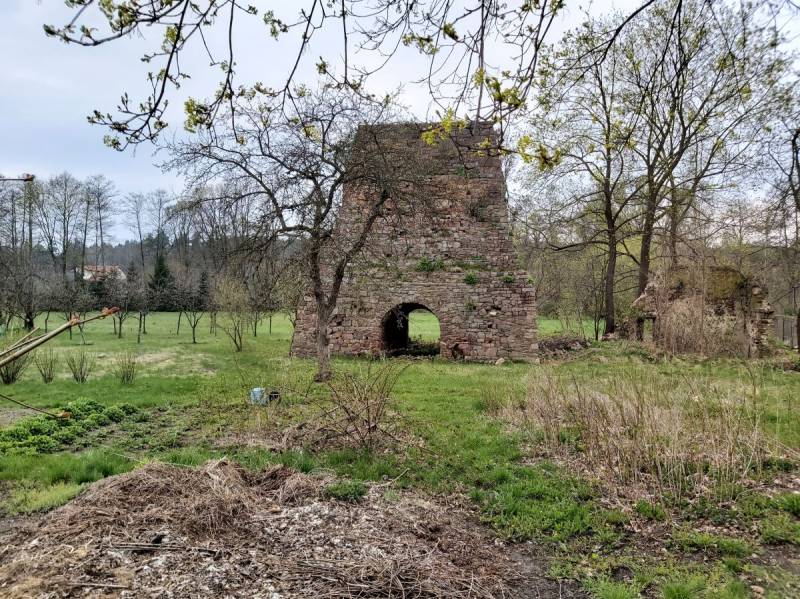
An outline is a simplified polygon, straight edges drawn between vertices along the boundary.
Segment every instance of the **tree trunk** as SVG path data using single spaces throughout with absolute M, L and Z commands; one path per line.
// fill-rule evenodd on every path
M 84 284 L 84 277 L 86 261 L 86 249 L 88 233 L 88 224 L 90 209 L 90 202 L 87 196 L 86 206 L 84 214 L 83 232 L 81 254 L 81 261 L 80 284 L 82 287 Z
M 26 310 L 23 320 L 25 330 L 30 331 L 34 329 L 35 323 L 35 316 L 30 312 Z
M 182 317 L 182 312 L 179 312 L 179 316 L 178 318 L 176 335 L 178 335 L 180 334 L 180 330 Z
M 796 319 L 796 333 L 798 345 L 798 353 L 800 353 L 800 311 L 798 311 Z
M 191 327 L 192 333 L 192 343 L 194 344 L 198 343 L 196 341 L 196 332 L 197 322 L 195 322 L 195 324 Z
M 651 262 L 651 250 L 653 234 L 653 227 L 654 215 L 651 216 L 648 206 L 648 212 L 645 217 L 644 229 L 642 235 L 642 240 L 638 272 L 637 297 L 644 293 L 646 287 L 648 282 Z
M 612 334 L 616 331 L 615 314 L 615 298 L 614 294 L 615 288 L 615 276 L 617 257 L 617 246 L 616 235 L 610 234 L 608 242 L 608 262 L 606 272 L 604 291 L 605 313 L 606 313 L 604 333 L 606 335 Z
M 122 339 L 123 331 L 123 318 L 119 318 L 118 337 L 118 339 Z
M 137 339 L 137 343 L 141 343 L 142 326 L 142 322 L 143 318 L 141 312 L 139 315 L 138 322 Z
M 329 339 L 328 326 L 330 319 L 330 310 L 318 304 L 317 309 L 318 318 L 317 325 L 317 359 L 318 371 L 315 377 L 315 381 L 320 382 L 329 380 L 332 376 L 330 364 L 331 361 Z
M 105 268 L 104 242 L 103 220 L 102 216 L 102 212 L 99 206 L 98 208 L 98 215 L 99 237 L 99 241 L 100 245 L 99 250 L 99 261 L 101 266 Z
M 638 272 L 637 291 L 637 297 L 641 296 L 645 291 L 649 278 L 651 259 L 651 251 L 657 204 L 657 199 L 654 193 L 651 189 L 652 182 L 649 187 L 649 191 L 645 207 L 645 218 L 643 226 Z M 635 325 L 635 338 L 640 341 L 643 340 L 644 326 L 644 318 L 637 318 Z

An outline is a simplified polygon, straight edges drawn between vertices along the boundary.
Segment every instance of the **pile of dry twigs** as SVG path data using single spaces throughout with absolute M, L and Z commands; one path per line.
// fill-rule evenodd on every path
M 373 486 L 362 501 L 355 504 L 324 498 L 323 488 L 333 480 L 330 474 L 306 475 L 280 465 L 255 473 L 223 459 L 195 469 L 155 463 L 93 485 L 71 503 L 47 515 L 34 525 L 18 527 L 0 542 L 0 596 L 109 596 L 134 597 L 177 596 L 210 597 L 228 596 L 281 598 L 292 597 L 405 597 L 409 598 L 504 597 L 512 572 L 505 550 L 469 523 L 465 515 L 408 493 L 397 492 L 390 502 L 384 496 L 388 483 Z

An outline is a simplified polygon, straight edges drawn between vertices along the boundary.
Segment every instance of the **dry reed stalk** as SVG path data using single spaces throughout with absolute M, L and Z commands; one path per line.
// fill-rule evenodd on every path
M 525 402 L 508 402 L 495 411 L 501 418 L 541 433 L 545 444 L 553 449 L 577 451 L 591 468 L 606 470 L 619 484 L 644 483 L 660 494 L 680 498 L 703 492 L 723 499 L 734 489 L 758 473 L 766 458 L 780 453 L 779 443 L 762 431 L 759 406 L 753 401 L 745 401 L 732 390 L 706 388 L 702 397 L 695 392 L 699 386 L 686 382 L 678 383 L 666 377 L 643 379 L 634 372 L 624 372 L 611 381 L 592 381 L 591 387 L 577 381 L 559 376 L 547 369 L 538 368 L 530 375 Z

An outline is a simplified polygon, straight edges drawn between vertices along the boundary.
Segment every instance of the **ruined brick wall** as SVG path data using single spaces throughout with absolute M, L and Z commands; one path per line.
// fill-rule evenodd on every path
M 473 133 L 462 131 L 432 146 L 420 140 L 425 126 L 405 124 L 375 127 L 369 131 L 388 144 L 403 147 L 422 167 L 422 174 L 412 184 L 414 201 L 403 204 L 391 200 L 372 230 L 365 248 L 349 267 L 329 329 L 332 354 L 379 354 L 393 349 L 387 325 L 394 318 L 416 308 L 428 308 L 440 322 L 440 354 L 447 358 L 461 358 L 472 361 L 494 361 L 501 357 L 511 359 L 532 359 L 537 354 L 535 293 L 526 272 L 518 269 L 510 237 L 503 176 L 499 157 L 480 149 L 480 144 L 494 135 L 488 126 Z M 310 356 L 316 352 L 316 315 L 313 295 L 308 292 L 299 310 L 292 346 L 294 355 Z M 380 191 L 351 187 L 346 189 L 334 237 L 348 234 L 348 223 L 359 223 L 369 202 L 364 198 Z
M 676 303 L 693 297 L 702 298 L 708 317 L 727 318 L 734 325 L 741 344 L 740 357 L 763 357 L 769 353 L 768 341 L 772 326 L 773 310 L 765 287 L 736 269 L 724 266 L 711 266 L 704 268 L 677 268 L 661 276 L 654 276 L 647 286 L 644 293 L 633 302 L 634 315 L 654 321 L 654 341 L 659 342 L 659 321 Z M 629 333 L 635 329 L 631 322 L 626 328 Z

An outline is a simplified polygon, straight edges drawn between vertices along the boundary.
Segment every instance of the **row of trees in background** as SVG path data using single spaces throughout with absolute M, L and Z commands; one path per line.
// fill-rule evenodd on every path
M 764 279 L 779 310 L 796 313 L 800 299 L 800 218 L 798 152 L 800 114 L 795 57 L 787 52 L 782 34 L 763 20 L 762 5 L 716 6 L 712 12 L 704 1 L 661 2 L 626 27 L 600 63 L 593 53 L 607 31 L 620 25 L 622 18 L 591 21 L 566 36 L 557 50 L 547 55 L 541 70 L 538 101 L 520 135 L 526 161 L 516 172 L 517 235 L 524 261 L 536 276 L 542 311 L 563 315 L 568 312 L 594 318 L 597 332 L 614 334 L 633 300 L 644 291 L 653 270 L 717 263 L 731 265 Z
M 215 327 L 217 311 L 247 311 L 247 327 L 255 334 L 264 316 L 297 301 L 298 284 L 279 284 L 280 274 L 290 271 L 280 257 L 287 253 L 288 244 L 277 243 L 254 258 L 250 252 L 252 235 L 246 228 L 244 215 L 230 212 L 243 209 L 240 205 L 228 207 L 216 202 L 179 202 L 164 191 L 118 197 L 114 184 L 101 175 L 82 182 L 66 172 L 46 180 L 4 184 L 0 189 L 0 326 L 6 328 L 16 321 L 31 330 L 38 317 L 46 329 L 51 313 L 80 314 L 106 306 L 119 306 L 114 329 L 121 338 L 124 324 L 133 315 L 138 321 L 138 337 L 147 332 L 147 314 L 152 311 L 174 311 L 192 331 L 193 341 L 202 315 L 211 313 L 209 327 Z M 124 227 L 129 241 L 111 244 L 111 235 Z M 198 198 L 211 190 L 198 191 Z
M 403 32 L 397 47 L 415 47 L 435 65 L 459 49 L 468 60 L 443 82 L 428 81 L 434 97 L 451 88 L 455 104 L 444 108 L 430 142 L 487 118 L 503 132 L 497 152 L 522 158 L 507 171 L 521 256 L 537 283 L 542 311 L 593 316 L 597 333 L 613 334 L 630 301 L 643 291 L 653 270 L 721 260 L 774 277 L 773 298 L 789 297 L 800 285 L 798 265 L 799 174 L 797 72 L 775 19 L 781 10 L 794 11 L 794 4 L 711 3 L 700 0 L 648 0 L 628 15 L 587 22 L 551 47 L 543 42 L 563 2 L 528 3 L 507 10 L 503 3 L 482 1 L 462 14 L 458 3 L 430 2 L 425 18 L 412 2 L 392 21 L 357 15 L 344 3 L 312 28 L 314 10 L 297 23 L 307 25 L 298 56 L 303 56 L 308 32 L 334 19 L 340 21 L 347 50 L 349 27 L 374 49 Z M 223 87 L 204 100 L 185 101 L 186 130 L 193 135 L 166 147 L 171 157 L 165 166 L 186 175 L 187 188 L 179 200 L 161 192 L 117 198 L 102 177 L 81 183 L 66 175 L 4 191 L 0 216 L 2 222 L 3 314 L 19 316 L 29 327 L 37 314 L 56 305 L 46 289 L 60 289 L 59 309 L 73 311 L 88 286 L 70 271 L 83 272 L 89 256 L 98 264 L 124 265 L 130 275 L 102 285 L 146 327 L 147 310 L 175 309 L 195 328 L 204 311 L 222 310 L 234 318 L 227 331 L 238 348 L 250 315 L 295 307 L 307 281 L 316 305 L 320 379 L 330 373 L 327 329 L 346 272 L 390 198 L 420 204 L 412 194 L 425 165 L 411 165 L 369 128 L 359 141 L 358 125 L 396 121 L 402 114 L 393 97 L 366 91 L 367 70 L 354 70 L 346 55 L 342 71 L 323 58 L 316 66 L 317 89 L 293 81 L 296 66 L 281 89 L 256 83 L 233 89 L 233 58 L 225 63 Z M 153 55 L 174 66 L 194 32 L 217 24 L 201 6 L 182 0 L 133 8 L 124 23 L 106 15 L 111 33 L 74 26 L 45 28 L 65 41 L 100 47 L 146 25 L 165 28 L 164 46 Z M 95 112 L 91 120 L 111 127 L 107 143 L 117 149 L 155 139 L 165 126 L 162 99 L 176 91 L 180 72 L 165 72 L 151 105 L 142 113 L 124 103 L 116 115 Z M 364 213 L 348 222 L 344 235 L 333 236 L 345 184 L 360 188 Z M 510 70 L 494 69 L 485 58 L 484 42 L 519 48 L 519 64 Z M 131 241 L 112 247 L 105 243 L 111 201 L 125 215 Z M 295 29 L 266 8 L 263 17 L 276 38 Z M 190 28 L 177 13 L 198 20 Z M 233 19 L 241 6 L 227 1 Z M 394 2 L 380 2 L 382 9 L 395 10 Z M 77 11 L 78 22 L 92 11 Z

